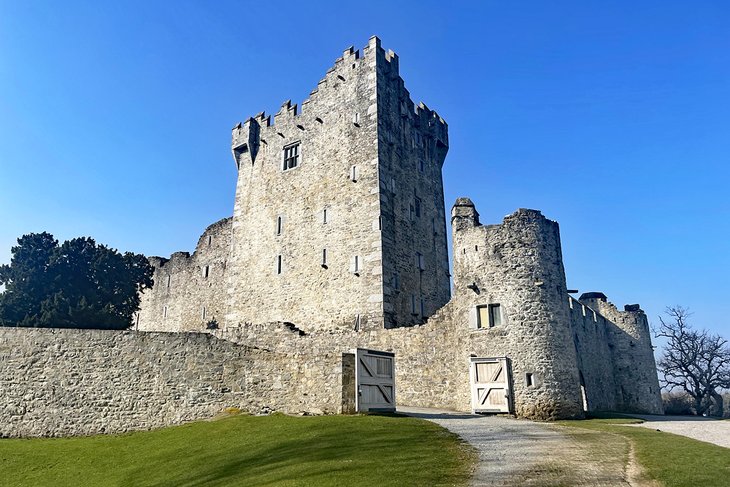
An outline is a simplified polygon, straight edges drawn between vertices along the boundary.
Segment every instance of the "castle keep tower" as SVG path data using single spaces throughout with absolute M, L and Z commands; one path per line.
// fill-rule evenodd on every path
M 288 100 L 273 118 L 262 113 L 233 128 L 232 150 L 238 173 L 227 276 L 228 312 L 224 321 L 230 326 L 246 322 L 291 321 L 305 328 L 337 326 L 358 329 L 390 327 L 420 323 L 448 301 L 450 294 L 441 168 L 448 148 L 447 124 L 424 105 L 414 106 L 398 72 L 398 56 L 381 48 L 379 39 L 373 36 L 361 54 L 349 47 L 299 109 Z
M 290 397 L 283 410 L 303 411 L 305 402 L 319 412 L 344 410 L 338 388 L 347 382 L 336 371 L 344 371 L 341 355 L 356 347 L 392 351 L 397 357 L 396 378 L 399 404 L 484 412 L 511 412 L 519 416 L 541 419 L 573 418 L 597 411 L 661 412 L 661 401 L 646 316 L 636 304 L 619 311 L 600 293 L 588 293 L 575 300 L 567 289 L 558 224 L 536 210 L 520 209 L 497 224 L 483 225 L 471 199 L 459 197 L 452 209 L 454 294 L 451 298 L 441 169 L 449 146 L 446 122 L 423 104 L 414 105 L 399 73 L 398 57 L 373 37 L 361 52 L 347 48 L 300 108 L 287 100 L 273 118 L 262 112 L 233 127 L 231 152 L 238 171 L 233 215 L 206 228 L 193 253 L 177 252 L 168 259 L 153 257 L 155 287 L 144 292 L 136 323 L 138 330 L 175 332 L 211 330 L 218 337 L 271 353 L 296 355 L 297 372 L 287 371 L 280 380 L 284 389 L 305 384 L 308 393 Z M 322 358 L 338 358 L 336 365 Z

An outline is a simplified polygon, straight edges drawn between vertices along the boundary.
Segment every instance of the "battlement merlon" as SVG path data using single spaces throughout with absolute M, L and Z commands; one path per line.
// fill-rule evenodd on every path
M 433 137 L 436 141 L 436 150 L 443 152 L 444 158 L 448 148 L 448 126 L 444 119 L 435 111 L 431 110 L 422 102 L 416 104 L 411 100 L 409 91 L 405 88 L 404 82 L 399 73 L 399 57 L 393 50 L 384 50 L 378 37 L 372 35 L 366 50 L 375 50 L 376 63 L 387 79 L 398 84 L 404 98 L 407 108 L 402 115 L 411 115 L 416 126 L 424 133 Z

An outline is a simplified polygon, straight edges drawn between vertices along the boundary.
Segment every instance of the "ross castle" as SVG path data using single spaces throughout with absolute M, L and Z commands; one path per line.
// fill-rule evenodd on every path
M 256 412 L 337 413 L 352 411 L 352 349 L 382 350 L 395 354 L 395 380 L 398 404 L 491 412 L 510 412 L 522 417 L 545 419 L 581 417 L 589 411 L 663 412 L 647 317 L 637 304 L 618 309 L 601 293 L 585 293 L 576 300 L 566 286 L 558 224 L 535 210 L 519 209 L 498 224 L 484 225 L 469 198 L 459 198 L 451 209 L 453 276 L 449 271 L 442 169 L 449 145 L 447 123 L 424 104 L 414 105 L 399 73 L 399 58 L 374 36 L 361 52 L 348 48 L 300 107 L 287 100 L 273 119 L 262 112 L 232 128 L 232 153 L 238 172 L 233 215 L 206 228 L 193 253 L 177 252 L 169 258 L 152 257 L 155 287 L 144 292 L 133 332 L 56 330 L 51 338 L 45 330 L 0 330 L 0 382 L 11 381 L 0 402 L 11 417 L 0 432 L 4 436 L 73 434 L 154 427 L 209 416 L 227 406 Z M 23 395 L 28 380 L 51 388 L 42 394 Z M 94 350 L 91 365 L 67 358 Z M 103 393 L 101 403 L 87 399 Z M 29 371 L 18 378 L 17 369 Z
M 436 383 L 447 382 L 455 389 L 429 404 L 468 409 L 469 357 L 510 357 L 515 407 L 523 415 L 567 417 L 580 415 L 583 409 L 661 412 L 661 400 L 646 317 L 636 304 L 619 311 L 600 293 L 587 293 L 577 300 L 569 295 L 563 268 L 558 225 L 533 210 L 519 210 L 499 225 L 481 225 L 475 206 L 467 198 L 458 199 L 452 210 L 454 292 L 451 296 L 441 169 L 448 149 L 447 123 L 424 104 L 414 105 L 399 73 L 398 55 L 382 49 L 378 38 L 372 37 L 362 54 L 350 47 L 320 81 L 300 110 L 287 100 L 273 119 L 262 112 L 233 129 L 232 152 L 238 173 L 233 217 L 216 223 L 204 232 L 193 254 L 176 253 L 169 259 L 153 258 L 156 286 L 144 295 L 137 326 L 143 331 L 201 331 L 212 320 L 226 331 L 261 326 L 254 342 L 269 347 L 266 323 L 289 322 L 313 338 L 339 330 L 341 342 L 328 345 L 345 350 L 357 344 L 395 350 L 401 390 L 423 366 L 433 370 Z M 401 334 L 390 329 L 415 326 L 404 333 L 424 336 L 420 343 L 398 344 Z M 423 356 L 421 366 L 404 367 L 409 356 Z M 412 405 L 418 396 L 434 394 L 434 390 L 413 392 Z

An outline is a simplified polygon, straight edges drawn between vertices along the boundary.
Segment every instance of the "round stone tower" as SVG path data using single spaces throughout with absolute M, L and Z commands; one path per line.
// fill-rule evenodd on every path
M 582 417 L 583 408 L 576 352 L 571 333 L 568 300 L 558 226 L 535 210 L 521 209 L 505 218 L 501 225 L 481 225 L 474 204 L 467 198 L 459 198 L 452 211 L 454 266 L 454 311 L 468 331 L 467 354 L 478 357 L 505 356 L 509 358 L 512 382 L 511 386 L 514 411 L 518 416 L 545 419 Z

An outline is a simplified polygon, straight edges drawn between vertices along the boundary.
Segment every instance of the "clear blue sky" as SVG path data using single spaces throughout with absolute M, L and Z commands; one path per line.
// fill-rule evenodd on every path
M 537 208 L 560 223 L 569 288 L 604 291 L 616 305 L 640 302 L 653 322 L 666 305 L 681 303 L 695 311 L 694 323 L 730 336 L 730 168 L 730 3 L 725 1 L 593 1 L 475 2 L 471 7 L 441 2 L 255 2 L 47 2 L 0 0 L 0 263 L 9 262 L 11 246 L 20 234 L 47 230 L 60 239 L 89 235 L 116 248 L 162 256 L 177 250 L 192 250 L 201 231 L 211 222 L 231 214 L 236 173 L 229 149 L 231 127 L 259 111 L 275 112 L 285 99 L 302 102 L 346 46 L 363 47 L 374 33 L 401 57 L 401 73 L 414 98 L 437 110 L 449 122 L 451 147 L 444 169 L 447 208 L 460 195 L 472 197 L 485 223 L 496 223 L 519 207 Z

